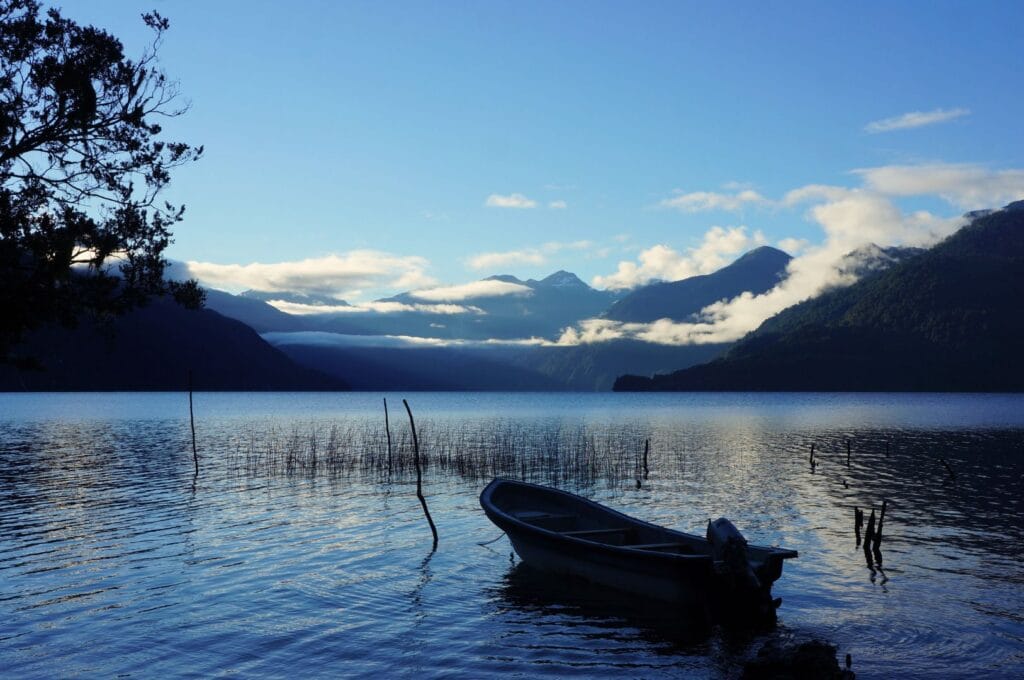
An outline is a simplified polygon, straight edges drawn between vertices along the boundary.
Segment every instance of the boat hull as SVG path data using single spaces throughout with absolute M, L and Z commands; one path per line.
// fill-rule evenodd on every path
M 797 556 L 795 551 L 759 546 L 744 546 L 753 578 L 723 571 L 721 563 L 715 561 L 711 544 L 705 538 L 649 524 L 568 492 L 512 480 L 496 479 L 482 492 L 480 502 L 489 519 L 506 532 L 517 554 L 528 565 L 555 574 L 573 575 L 595 583 L 688 609 L 702 609 L 706 612 L 727 610 L 771 612 L 771 585 L 781 576 L 783 560 Z
M 577 576 L 598 584 L 687 608 L 699 608 L 705 605 L 705 596 L 712 576 L 710 560 L 639 560 L 635 557 L 615 554 L 610 551 L 599 551 L 592 549 L 576 550 L 558 541 L 545 540 L 532 534 L 526 535 L 511 528 L 506 531 L 517 555 L 528 565 L 556 574 Z

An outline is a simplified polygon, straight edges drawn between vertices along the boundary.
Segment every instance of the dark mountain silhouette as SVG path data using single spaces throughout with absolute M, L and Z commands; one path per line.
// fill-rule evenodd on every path
M 609 342 L 565 347 L 540 347 L 529 350 L 515 358 L 517 364 L 536 371 L 556 381 L 566 389 L 582 391 L 606 391 L 612 388 L 617 377 L 627 372 L 636 374 L 651 375 L 709 361 L 728 349 L 729 344 L 712 344 L 681 346 L 660 345 L 633 340 L 618 340 Z
M 1024 204 L 1023 200 L 998 211 L 975 213 L 972 222 L 932 249 L 844 289 L 836 290 L 788 309 L 770 319 L 717 360 L 653 379 L 624 376 L 615 383 L 616 390 L 796 390 L 893 391 L 1018 391 L 1024 389 L 1024 360 L 1021 355 L 1024 336 Z
M 666 317 L 676 321 L 685 321 L 705 307 L 718 301 L 731 298 L 748 291 L 758 295 L 771 289 L 785 276 L 786 266 L 792 258 L 783 251 L 767 246 L 763 246 L 748 252 L 729 265 L 711 274 L 696 276 L 673 282 L 652 284 L 633 291 L 611 306 L 603 316 L 617 321 L 647 323 Z
M 301 316 L 287 314 L 259 299 L 245 294 L 237 295 L 213 289 L 206 289 L 206 307 L 227 317 L 241 321 L 258 332 L 285 331 L 296 331 L 305 330 L 307 325 Z
M 499 348 L 428 347 L 376 347 L 342 346 L 297 342 L 282 342 L 276 346 L 299 364 L 343 379 L 355 389 L 464 390 L 497 391 L 554 391 L 566 389 L 564 384 L 534 370 L 517 365 L 509 356 L 522 350 Z
M 192 370 L 194 388 L 198 390 L 274 390 L 347 389 L 344 381 L 297 365 L 244 324 L 209 310 L 189 310 L 166 300 L 154 300 L 149 305 L 114 320 L 107 326 L 87 321 L 75 329 L 47 328 L 34 333 L 19 350 L 20 354 L 35 358 L 40 364 L 39 370 L 19 369 L 11 365 L 0 365 L 0 389 L 12 391 L 31 390 L 177 390 L 187 388 L 188 370 Z

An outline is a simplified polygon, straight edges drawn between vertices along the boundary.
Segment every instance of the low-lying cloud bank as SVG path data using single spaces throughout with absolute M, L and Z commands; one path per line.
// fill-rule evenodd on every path
M 780 311 L 835 287 L 849 285 L 856 280 L 848 254 L 870 245 L 929 247 L 966 223 L 962 216 L 944 217 L 925 211 L 903 212 L 893 201 L 894 197 L 937 195 L 956 208 L 974 209 L 998 206 L 1024 197 L 1024 170 L 993 171 L 976 165 L 935 164 L 914 166 L 888 166 L 854 171 L 863 181 L 863 186 L 855 188 L 812 184 L 788 192 L 776 205 L 790 207 L 808 206 L 805 215 L 822 229 L 825 240 L 818 246 L 808 246 L 788 264 L 787 277 L 774 288 L 760 296 L 747 293 L 705 307 L 694 321 L 681 323 L 663 319 L 650 324 L 621 323 L 604 319 L 589 319 L 564 330 L 558 343 L 572 345 L 627 339 L 674 345 L 732 342 L 740 338 Z M 717 227 L 709 231 L 702 246 L 682 255 L 662 245 L 641 252 L 639 265 L 629 262 L 620 263 L 618 273 L 600 281 L 611 287 L 654 278 L 684 278 L 676 272 L 704 273 L 700 263 L 730 254 L 733 242 L 745 250 L 748 238 L 742 228 L 727 230 Z
M 611 289 L 630 289 L 657 280 L 673 281 L 713 272 L 729 263 L 738 254 L 767 242 L 760 230 L 748 235 L 746 226 L 728 227 L 715 226 L 706 232 L 700 245 L 681 253 L 662 243 L 642 251 L 638 257 L 639 263 L 625 261 L 618 263 L 618 270 L 611 275 L 594 277 L 593 285 Z
M 445 315 L 474 314 L 481 315 L 486 312 L 478 307 L 449 304 L 411 304 L 395 301 L 376 301 L 342 305 L 307 304 L 273 299 L 266 303 L 285 313 L 299 316 L 325 314 L 356 314 L 365 313 L 388 314 L 415 312 Z
M 542 338 L 469 340 L 463 339 L 452 339 L 399 335 L 359 335 L 314 331 L 300 332 L 271 332 L 262 334 L 263 338 L 272 345 L 279 346 L 299 345 L 338 348 L 378 347 L 385 348 L 458 347 L 463 348 L 528 347 L 557 346 L 555 342 Z
M 915 197 L 937 197 L 957 211 L 996 207 L 1024 198 L 1024 169 L 992 169 L 979 164 L 891 165 L 853 170 L 851 175 L 860 186 L 806 185 L 771 199 L 743 185 L 724 186 L 724 192 L 679 193 L 663 202 L 663 206 L 689 213 L 706 210 L 736 210 L 750 205 L 766 211 L 800 211 L 822 231 L 820 244 L 786 237 L 777 244 L 794 255 L 785 280 L 762 296 L 746 294 L 708 306 L 697 319 L 684 323 L 623 324 L 599 319 L 584 320 L 563 332 L 557 342 L 568 345 L 632 338 L 665 344 L 692 344 L 735 341 L 777 312 L 833 287 L 851 284 L 854 276 L 842 257 L 871 243 L 881 246 L 929 246 L 954 231 L 964 220 L 925 211 L 903 211 L 895 201 Z M 338 305 L 304 305 L 277 299 L 271 304 L 291 314 L 423 312 L 437 314 L 480 314 L 473 299 L 532 295 L 530 287 L 506 281 L 486 280 L 443 287 L 427 273 L 431 265 L 426 258 L 369 250 L 356 250 L 290 262 L 227 264 L 194 261 L 174 266 L 168 276 L 198 278 L 203 285 L 235 292 L 244 290 L 283 291 L 337 299 Z M 715 271 L 749 249 L 768 243 L 764 233 L 741 226 L 712 226 L 698 245 L 683 251 L 662 243 L 641 250 L 635 258 L 618 262 L 615 272 L 591 279 L 594 286 L 617 290 L 634 288 L 658 280 L 677 280 Z M 513 251 L 480 253 L 464 261 L 472 268 L 482 269 L 517 264 L 548 264 L 555 254 L 573 253 L 586 258 L 599 252 L 591 241 L 561 243 L 554 242 Z M 352 300 L 411 289 L 408 299 L 346 304 L 340 300 Z M 513 195 L 495 199 L 514 204 L 524 197 Z
M 428 287 L 436 284 L 436 280 L 426 274 L 429 263 L 425 258 L 417 256 L 401 256 L 373 250 L 357 250 L 344 253 L 295 261 L 274 263 L 226 264 L 192 261 L 186 263 L 188 273 L 207 286 L 234 292 L 250 289 L 260 291 L 285 291 L 315 295 L 333 296 L 339 299 L 359 297 L 365 289 L 373 289 L 385 287 L 403 289 Z

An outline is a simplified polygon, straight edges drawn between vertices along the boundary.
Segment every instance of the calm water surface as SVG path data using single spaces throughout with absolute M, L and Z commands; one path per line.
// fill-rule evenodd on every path
M 428 465 L 424 485 L 442 539 L 435 554 L 417 502 L 409 464 L 409 428 L 398 395 L 389 395 L 394 458 L 388 466 L 380 394 L 196 394 L 196 424 L 202 471 L 194 478 L 186 396 L 179 394 L 0 394 L 0 673 L 8 677 L 143 676 L 494 676 L 731 677 L 767 638 L 825 639 L 853 657 L 858 677 L 1024 677 L 1024 395 L 533 394 L 414 393 L 411 399 Z M 659 607 L 571 580 L 552 581 L 518 563 L 505 539 L 479 547 L 500 534 L 478 508 L 477 493 L 493 473 L 557 484 L 654 522 L 699 533 L 709 518 L 728 515 L 751 541 L 799 549 L 774 591 L 784 599 L 776 629 L 752 634 L 703 628 Z M 882 567 L 868 565 L 853 536 L 853 507 L 878 508 L 888 500 Z M 645 438 L 651 441 L 650 476 L 636 489 L 636 456 Z M 807 462 L 814 442 L 819 463 L 813 474 Z

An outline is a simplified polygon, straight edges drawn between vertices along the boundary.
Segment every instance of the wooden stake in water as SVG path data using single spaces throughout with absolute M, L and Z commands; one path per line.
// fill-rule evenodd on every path
M 873 548 L 876 552 L 880 550 L 880 546 L 882 538 L 882 532 L 887 506 L 887 501 L 883 499 L 883 503 L 882 506 L 876 531 L 875 532 L 873 543 Z
M 649 444 L 649 439 L 645 439 L 645 446 L 643 456 L 643 461 L 644 479 L 647 479 L 649 474 L 648 460 Z
M 384 400 L 385 426 L 387 441 L 387 468 L 390 474 L 392 466 L 392 443 L 389 426 L 389 420 L 387 402 L 385 397 Z
M 433 538 L 433 549 L 436 550 L 438 543 L 438 536 L 436 528 L 428 509 L 427 504 L 422 492 L 422 476 L 418 444 L 418 438 L 412 413 L 407 401 L 403 398 L 403 403 L 407 411 L 412 432 L 414 447 L 414 461 L 417 477 L 417 495 L 431 530 Z
M 195 470 L 195 475 L 197 476 L 199 472 L 194 419 L 192 385 L 192 372 L 189 368 L 188 375 L 188 385 L 190 420 L 192 440 L 192 446 Z
M 948 463 L 944 458 L 940 457 L 939 459 L 945 468 L 950 477 L 954 481 L 956 481 L 956 475 L 951 467 Z
M 872 509 L 869 517 L 867 526 L 864 537 L 864 548 L 867 553 L 874 540 L 876 529 L 876 518 L 874 509 Z
M 846 446 L 847 456 L 846 463 L 848 468 L 850 467 L 851 457 L 851 445 L 850 440 L 846 440 Z

